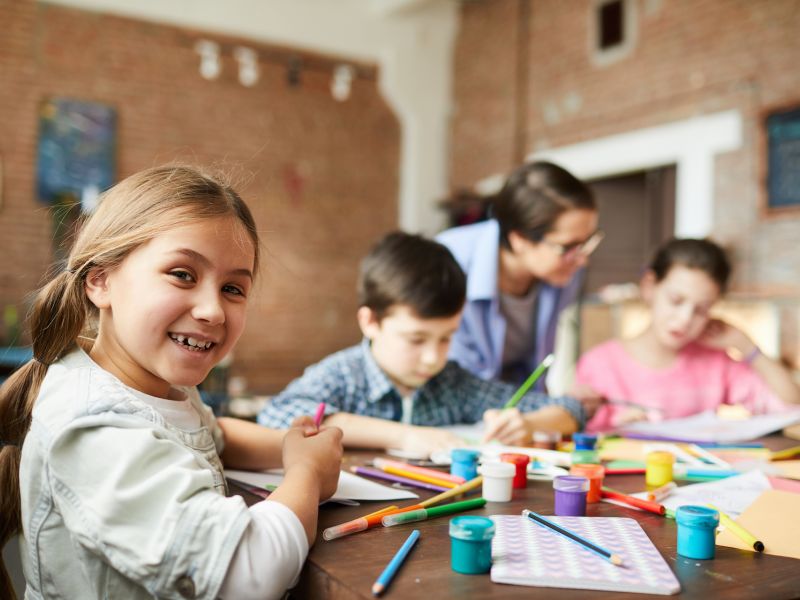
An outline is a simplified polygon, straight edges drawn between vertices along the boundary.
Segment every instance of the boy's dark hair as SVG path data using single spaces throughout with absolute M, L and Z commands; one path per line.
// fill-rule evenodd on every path
M 444 245 L 421 236 L 400 232 L 393 232 L 382 238 L 362 261 L 358 284 L 359 304 L 373 310 L 380 321 L 393 305 L 408 305 L 420 318 L 436 318 L 453 316 L 462 309 L 466 298 L 466 276 L 451 253 Z
M 492 209 L 493 215 L 499 223 L 501 245 L 509 250 L 508 234 L 514 230 L 531 241 L 538 242 L 551 230 L 559 216 L 568 210 L 574 209 L 597 210 L 592 192 L 586 185 L 563 168 L 549 162 L 539 161 L 520 166 L 511 173 L 500 192 L 494 197 Z
M 650 265 L 657 281 L 663 280 L 674 266 L 680 265 L 688 268 L 701 270 L 710 276 L 718 285 L 721 292 L 725 291 L 731 271 L 730 263 L 723 248 L 708 239 L 679 239 L 675 238 L 662 245 L 656 253 Z

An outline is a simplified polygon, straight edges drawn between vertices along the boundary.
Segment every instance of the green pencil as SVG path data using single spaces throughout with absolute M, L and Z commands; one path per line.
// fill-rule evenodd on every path
M 382 518 L 382 523 L 384 527 L 389 527 L 406 523 L 415 522 L 463 511 L 471 510 L 483 507 L 486 503 L 485 498 L 477 498 L 434 507 L 430 507 L 386 516 Z
M 536 382 L 538 380 L 548 367 L 552 365 L 555 356 L 552 353 L 547 355 L 544 359 L 535 369 L 527 379 L 514 394 L 510 400 L 505 404 L 504 409 L 514 408 L 524 395 Z

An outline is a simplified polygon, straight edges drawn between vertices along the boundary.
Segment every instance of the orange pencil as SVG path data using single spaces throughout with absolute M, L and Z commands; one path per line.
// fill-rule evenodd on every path
M 419 481 L 433 484 L 441 487 L 454 488 L 460 484 L 447 480 L 441 478 L 437 478 L 411 471 L 405 469 L 397 468 L 393 466 L 384 465 L 380 469 L 386 473 L 390 473 Z
M 402 469 L 439 479 L 450 481 L 457 484 L 465 483 L 466 480 L 462 477 L 434 469 L 431 469 L 383 458 L 377 457 L 372 462 L 375 467 L 381 469 L 386 466 Z

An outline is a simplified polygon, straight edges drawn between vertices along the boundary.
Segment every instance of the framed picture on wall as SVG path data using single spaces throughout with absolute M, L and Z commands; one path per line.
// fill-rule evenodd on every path
M 800 211 L 800 103 L 792 107 L 771 111 L 765 114 L 764 127 L 766 158 L 766 172 L 765 183 L 766 199 L 765 206 L 767 213 L 778 214 L 788 211 Z
M 85 212 L 90 211 L 99 193 L 110 187 L 114 183 L 115 171 L 115 137 L 116 119 L 115 110 L 110 106 L 100 103 L 67 98 L 46 98 L 40 106 L 37 157 L 37 195 L 40 200 L 50 205 L 63 204 L 68 198 L 80 203 Z

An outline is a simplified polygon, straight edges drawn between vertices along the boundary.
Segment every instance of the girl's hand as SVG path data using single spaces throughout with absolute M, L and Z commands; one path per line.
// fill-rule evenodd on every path
M 575 383 L 568 394 L 580 401 L 583 406 L 586 416 L 587 421 L 592 418 L 598 409 L 606 400 L 604 396 L 597 392 L 589 385 Z
M 495 439 L 504 444 L 516 446 L 526 445 L 530 440 L 532 433 L 528 431 L 527 424 L 519 410 L 515 408 L 507 409 L 489 409 L 484 413 L 483 418 L 486 428 L 483 439 L 484 443 Z
M 316 426 L 313 417 L 306 415 L 302 415 L 294 419 L 291 424 L 291 428 L 298 428 L 303 430 L 305 436 L 308 437 L 317 434 L 319 430 Z
M 611 423 L 613 427 L 620 427 L 624 425 L 636 422 L 649 420 L 647 411 L 637 407 L 623 407 L 611 417 Z
M 748 336 L 744 332 L 732 325 L 724 321 L 717 319 L 711 319 L 697 341 L 706 347 L 724 350 L 735 348 L 744 356 L 751 352 L 755 346 Z
M 401 450 L 408 453 L 426 457 L 435 451 L 446 450 L 457 447 L 462 447 L 466 444 L 463 439 L 448 431 L 432 427 L 424 427 L 407 425 L 407 430 L 402 439 Z
M 313 435 L 307 437 L 303 427 L 294 427 L 287 432 L 284 438 L 282 452 L 284 469 L 287 476 L 292 469 L 309 472 L 319 485 L 319 501 L 326 500 L 331 497 L 337 488 L 340 471 L 342 455 L 342 432 L 339 428 L 323 426 Z M 311 428 L 315 430 L 312 419 Z

